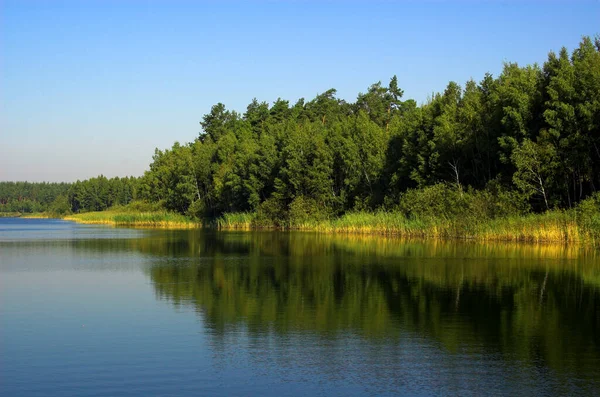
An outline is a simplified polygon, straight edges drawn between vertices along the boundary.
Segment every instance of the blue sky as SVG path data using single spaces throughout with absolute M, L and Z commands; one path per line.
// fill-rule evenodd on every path
M 302 97 L 309 99 L 330 88 L 338 89 L 338 97 L 352 101 L 371 84 L 380 80 L 386 84 L 395 73 L 406 97 L 422 102 L 434 91 L 442 91 L 450 80 L 463 84 L 472 77 L 479 82 L 487 71 L 497 76 L 504 62 L 543 63 L 549 51 L 576 47 L 582 35 L 600 34 L 600 1 L 384 1 L 380 2 L 324 1 L 203 2 L 199 1 L 1 1 L 0 9 L 0 180 L 71 181 L 99 175 L 114 176 L 141 175 L 151 162 L 154 148 L 169 148 L 174 141 L 189 142 L 197 136 L 201 119 L 217 101 L 242 113 L 252 98 L 272 102 L 279 97 L 293 102 Z

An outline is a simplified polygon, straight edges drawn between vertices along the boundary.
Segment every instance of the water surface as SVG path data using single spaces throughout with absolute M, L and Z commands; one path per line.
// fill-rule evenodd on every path
M 306 233 L 185 231 L 142 230 L 81 225 L 58 220 L 0 219 L 0 394 L 17 396 L 166 395 L 440 395 L 594 395 L 600 390 L 600 254 L 594 249 L 578 247 L 409 241 L 377 237 L 335 236 Z

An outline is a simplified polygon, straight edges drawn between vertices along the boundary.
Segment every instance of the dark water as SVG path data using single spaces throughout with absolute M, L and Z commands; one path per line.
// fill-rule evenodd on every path
M 573 247 L 407 241 L 380 238 L 342 237 L 301 233 L 252 233 L 138 230 L 86 226 L 52 220 L 0 219 L 0 394 L 10 396 L 225 395 L 598 395 L 600 388 L 600 252 Z

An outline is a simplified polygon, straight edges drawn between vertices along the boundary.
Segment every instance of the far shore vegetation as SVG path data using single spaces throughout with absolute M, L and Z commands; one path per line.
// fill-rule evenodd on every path
M 378 234 L 433 238 L 580 243 L 600 243 L 600 38 L 583 37 L 577 49 L 549 53 L 545 64 L 521 66 L 507 61 L 497 78 L 487 73 L 480 82 L 470 80 L 462 87 L 453 81 L 423 104 L 402 97 L 401 80 L 394 75 L 386 86 L 377 81 L 351 103 L 336 97 L 336 89 L 327 90 L 311 100 L 300 99 L 294 104 L 280 98 L 272 104 L 254 99 L 241 114 L 218 103 L 201 120 L 202 131 L 194 141 L 186 144 L 175 143 L 170 149 L 156 150 L 148 171 L 142 177 L 108 178 L 101 176 L 73 183 L 0 182 L 0 213 L 13 215 L 37 213 L 83 222 L 131 226 L 182 228 L 206 226 L 224 229 L 292 229 L 339 233 Z

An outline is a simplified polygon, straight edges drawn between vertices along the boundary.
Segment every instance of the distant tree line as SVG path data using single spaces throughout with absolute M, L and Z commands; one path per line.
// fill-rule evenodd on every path
M 59 197 L 65 197 L 70 185 L 67 183 L 49 183 L 11 182 L 0 182 L 0 212 L 17 212 L 26 213 L 47 211 Z
M 308 101 L 301 99 L 294 104 L 280 98 L 271 105 L 254 99 L 243 114 L 229 110 L 220 102 L 201 120 L 202 131 L 192 143 L 176 143 L 168 150 L 156 150 L 149 170 L 140 178 L 94 178 L 62 187 L 53 197 L 64 197 L 69 210 L 75 212 L 101 210 L 135 200 L 159 203 L 167 209 L 199 218 L 214 217 L 227 212 L 253 212 L 272 222 L 297 216 L 329 217 L 356 210 L 402 210 L 408 213 L 420 205 L 447 203 L 440 210 L 463 211 L 456 201 L 476 202 L 491 216 L 571 207 L 600 189 L 600 38 L 585 37 L 571 54 L 564 48 L 557 54 L 551 51 L 543 66 L 506 63 L 499 77 L 487 74 L 480 82 L 470 80 L 462 87 L 453 81 L 420 106 L 412 99 L 405 100 L 396 75 L 386 84 L 374 83 L 352 103 L 336 98 L 336 89 L 331 89 Z M 6 199 L 2 183 L 0 199 L 4 205 L 20 198 Z M 48 198 L 31 199 L 48 206 Z
M 131 177 L 120 178 L 116 177 L 109 179 L 101 175 L 84 181 L 78 181 L 74 183 L 40 183 L 18 182 L 0 182 L 0 212 L 18 212 L 22 213 L 43 212 L 49 212 L 59 214 L 74 212 L 101 211 L 116 205 L 126 205 L 136 198 L 137 185 L 139 178 Z
M 113 206 L 122 205 L 127 205 L 137 197 L 138 178 L 134 177 L 126 177 L 120 178 L 116 177 L 109 179 L 101 175 L 84 181 L 78 181 L 72 184 L 67 193 L 67 197 L 70 211 L 75 213 L 79 212 L 96 211 L 103 211 Z

